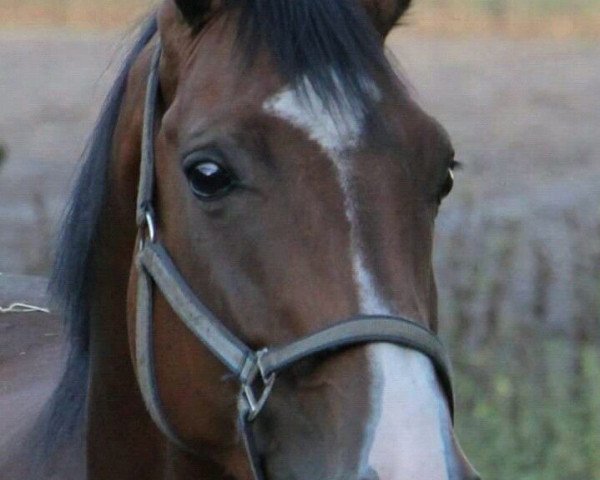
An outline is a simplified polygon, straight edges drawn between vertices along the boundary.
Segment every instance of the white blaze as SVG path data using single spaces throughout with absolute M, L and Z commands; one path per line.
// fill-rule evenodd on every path
M 365 471 L 371 466 L 382 480 L 451 480 L 446 473 L 444 431 L 449 431 L 449 415 L 430 360 L 421 353 L 389 344 L 374 344 L 369 347 L 369 361 L 374 380 L 371 395 L 372 414 L 367 427 L 367 436 L 362 455 L 362 466 Z M 378 291 L 374 275 L 366 268 L 352 178 L 352 151 L 359 145 L 364 125 L 364 117 L 346 102 L 333 112 L 325 106 L 310 84 L 306 84 L 306 96 L 291 88 L 284 89 L 267 100 L 263 106 L 265 111 L 282 119 L 301 129 L 324 150 L 335 166 L 344 198 L 345 212 L 351 228 L 351 255 L 355 282 L 362 314 L 392 314 L 389 304 Z M 379 96 L 377 88 L 373 86 L 374 95 Z
M 431 362 L 427 357 L 419 352 L 402 348 L 389 344 L 376 344 L 368 347 L 370 351 L 371 364 L 379 385 L 375 393 L 377 400 L 374 404 L 379 406 L 379 412 L 372 418 L 376 425 L 368 458 L 368 464 L 378 473 L 380 480 L 453 480 L 448 475 L 448 440 L 451 430 L 451 423 L 449 414 Z
M 326 152 L 336 168 L 344 199 L 346 216 L 351 226 L 351 254 L 355 282 L 358 288 L 359 299 L 363 313 L 390 314 L 389 309 L 376 290 L 373 275 L 366 268 L 361 244 L 356 204 L 352 189 L 352 165 L 349 153 L 358 146 L 362 133 L 364 121 L 364 115 L 352 108 L 351 102 L 342 102 L 333 111 L 325 106 L 310 84 L 306 83 L 306 96 L 293 89 L 287 88 L 267 100 L 264 105 L 264 110 L 287 121 L 306 132 L 311 140 L 315 141 Z M 380 96 L 377 88 L 372 86 L 373 96 Z

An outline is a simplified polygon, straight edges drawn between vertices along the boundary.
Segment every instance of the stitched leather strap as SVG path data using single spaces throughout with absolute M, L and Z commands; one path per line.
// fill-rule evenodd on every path
M 139 263 L 156 284 L 172 308 L 195 336 L 243 383 L 255 377 L 259 368 L 264 376 L 282 371 L 291 365 L 305 358 L 357 344 L 377 342 L 387 342 L 420 351 L 431 359 L 439 375 L 452 408 L 452 392 L 449 362 L 442 344 L 433 333 L 414 322 L 400 317 L 376 316 L 360 316 L 339 323 L 286 345 L 275 347 L 266 351 L 258 359 L 258 352 L 253 352 L 219 322 L 216 318 L 197 298 L 173 263 L 163 246 L 159 243 L 147 243 L 138 255 Z
M 267 376 L 283 370 L 300 360 L 318 354 L 335 351 L 341 348 L 360 344 L 380 342 L 391 343 L 421 352 L 430 358 L 438 374 L 446 395 L 449 401 L 451 413 L 454 410 L 450 363 L 445 350 L 439 339 L 431 332 L 415 322 L 401 317 L 362 315 L 339 323 L 284 346 L 272 348 L 261 359 L 263 374 Z
M 154 370 L 152 323 L 152 288 L 154 283 L 178 316 L 195 336 L 237 377 L 242 387 L 239 399 L 239 415 L 240 429 L 255 480 L 266 480 L 260 464 L 261 459 L 257 452 L 251 424 L 256 414 L 252 414 L 244 396 L 244 390 L 260 374 L 263 379 L 280 372 L 297 362 L 321 353 L 332 353 L 344 347 L 373 342 L 388 342 L 419 351 L 428 356 L 434 365 L 447 397 L 452 417 L 454 413 L 454 404 L 449 361 L 440 340 L 431 332 L 412 321 L 399 317 L 371 316 L 361 316 L 339 323 L 289 344 L 258 352 L 253 352 L 219 322 L 216 317 L 197 299 L 161 244 L 147 242 L 138 253 L 139 278 L 138 282 L 136 322 L 136 367 L 140 389 L 150 415 L 164 435 L 183 450 L 194 453 L 178 435 L 166 416 L 158 392 Z

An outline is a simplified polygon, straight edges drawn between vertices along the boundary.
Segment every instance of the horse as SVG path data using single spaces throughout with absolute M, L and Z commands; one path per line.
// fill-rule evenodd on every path
M 438 328 L 436 288 L 431 260 L 435 219 L 441 203 L 452 188 L 457 163 L 449 137 L 441 125 L 419 107 L 386 56 L 383 41 L 409 7 L 410 0 L 163 0 L 143 27 L 109 95 L 89 144 L 63 225 L 50 288 L 65 319 L 71 348 L 62 378 L 32 431 L 4 469 L 4 478 L 175 479 L 471 480 L 479 478 L 463 453 L 454 434 L 452 394 L 446 356 L 435 333 Z

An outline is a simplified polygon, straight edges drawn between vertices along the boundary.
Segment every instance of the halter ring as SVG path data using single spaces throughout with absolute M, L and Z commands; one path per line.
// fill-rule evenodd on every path
M 147 229 L 148 237 L 147 237 L 150 241 L 150 242 L 154 243 L 156 238 L 156 230 L 153 216 L 150 211 L 147 210 L 145 213 L 145 225 Z
M 253 422 L 260 413 L 264 407 L 270 395 L 276 380 L 276 374 L 272 373 L 266 377 L 261 359 L 267 352 L 267 349 L 257 352 L 255 364 L 256 368 L 255 372 L 242 386 L 242 395 L 245 400 L 248 407 L 247 418 L 246 416 L 248 422 Z M 262 391 L 258 399 L 256 395 L 253 386 L 259 374 L 262 381 Z
M 156 228 L 154 218 L 152 211 L 147 209 L 144 213 L 144 218 L 139 227 L 140 237 L 139 244 L 140 250 L 144 247 L 145 241 L 148 240 L 152 243 L 155 243 L 156 239 Z

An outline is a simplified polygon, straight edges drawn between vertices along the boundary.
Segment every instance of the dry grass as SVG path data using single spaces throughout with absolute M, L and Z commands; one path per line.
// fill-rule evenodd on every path
M 586 0 L 586 7 L 575 7 L 573 3 L 567 3 L 563 0 L 527 0 L 517 4 L 509 0 L 415 0 L 415 6 L 406 21 L 413 29 L 426 34 L 443 35 L 488 34 L 501 34 L 513 37 L 548 36 L 555 38 L 582 37 L 597 38 L 600 34 L 600 3 L 595 0 Z M 100 29 L 121 28 L 135 22 L 157 2 L 152 0 L 127 0 L 125 8 L 121 0 L 0 0 L 0 27 L 9 28 L 36 27 L 66 27 L 78 29 Z M 544 2 L 549 2 L 547 9 Z M 497 5 L 504 5 L 500 10 Z
M 0 0 L 0 25 L 4 27 L 66 27 L 80 29 L 99 29 L 122 28 L 135 22 L 156 3 L 150 0 L 130 0 L 126 2 L 115 0 L 99 0 L 95 1 L 85 0 Z
M 434 6 L 425 4 L 413 10 L 408 20 L 408 24 L 418 31 L 426 34 L 459 36 L 469 34 L 498 34 L 514 38 L 545 37 L 558 38 L 597 38 L 600 34 L 600 10 L 585 12 L 551 11 L 544 13 L 537 11 L 508 11 L 500 15 L 484 10 L 472 8 L 465 6 Z

